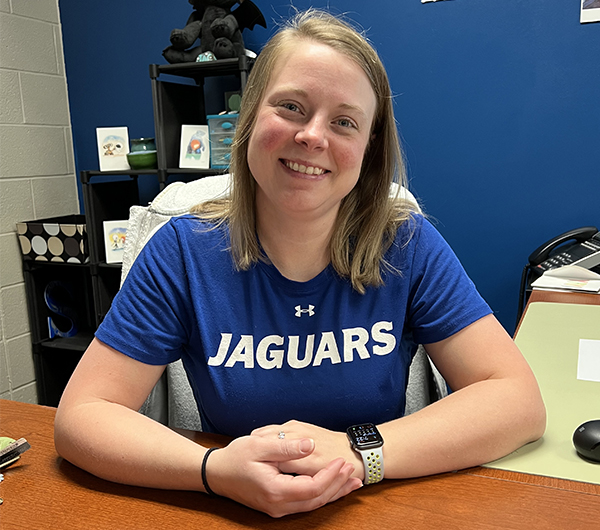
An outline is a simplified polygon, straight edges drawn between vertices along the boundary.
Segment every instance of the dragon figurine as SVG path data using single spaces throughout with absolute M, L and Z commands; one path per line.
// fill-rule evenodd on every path
M 194 62 L 200 56 L 213 54 L 216 59 L 230 58 L 243 56 L 245 52 L 242 30 L 246 28 L 253 29 L 256 24 L 266 28 L 266 22 L 259 8 L 250 0 L 188 0 L 194 9 L 183 29 L 173 29 L 170 36 L 171 45 L 163 51 L 163 55 L 169 63 Z M 201 45 L 191 48 L 191 47 L 199 37 Z M 240 4 L 235 10 L 231 10 L 236 4 Z

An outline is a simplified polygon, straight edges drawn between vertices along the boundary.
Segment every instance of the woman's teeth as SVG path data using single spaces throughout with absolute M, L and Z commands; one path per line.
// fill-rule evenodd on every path
M 293 162 L 289 161 L 285 161 L 285 165 L 292 170 L 303 174 L 314 175 L 321 175 L 326 172 L 324 169 L 316 167 L 311 166 L 307 166 Z

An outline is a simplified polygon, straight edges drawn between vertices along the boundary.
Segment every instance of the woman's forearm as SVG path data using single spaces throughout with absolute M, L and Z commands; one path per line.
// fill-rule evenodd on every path
M 205 448 L 147 417 L 118 404 L 100 401 L 75 404 L 67 408 L 58 408 L 55 423 L 55 442 L 57 450 L 63 458 L 97 476 L 114 482 L 165 489 L 202 490 L 201 466 Z
M 545 429 L 545 410 L 536 386 L 517 381 L 502 379 L 491 379 L 472 384 L 411 415 L 380 425 L 379 429 L 384 439 L 385 478 L 407 478 L 456 470 L 482 464 L 499 458 L 540 437 Z

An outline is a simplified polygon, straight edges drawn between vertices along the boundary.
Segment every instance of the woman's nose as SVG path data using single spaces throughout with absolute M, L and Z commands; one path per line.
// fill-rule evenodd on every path
M 327 121 L 317 116 L 313 116 L 310 120 L 306 121 L 296 135 L 296 141 L 300 143 L 310 150 L 317 149 L 323 149 L 328 146 L 327 133 Z

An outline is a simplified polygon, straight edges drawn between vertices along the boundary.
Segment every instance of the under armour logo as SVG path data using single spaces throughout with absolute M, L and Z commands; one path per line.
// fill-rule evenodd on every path
M 309 305 L 307 309 L 302 309 L 300 305 L 296 305 L 298 306 L 295 306 L 295 316 L 297 317 L 301 317 L 303 313 L 307 313 L 309 317 L 314 315 L 315 314 L 313 305 Z

